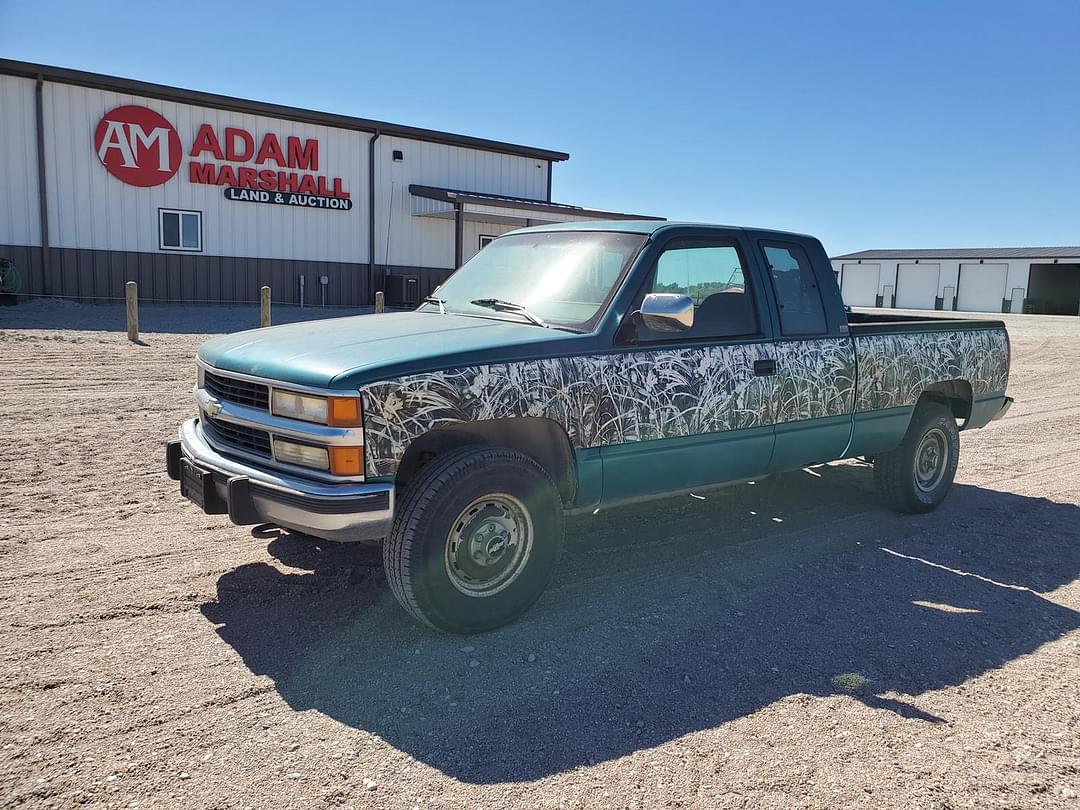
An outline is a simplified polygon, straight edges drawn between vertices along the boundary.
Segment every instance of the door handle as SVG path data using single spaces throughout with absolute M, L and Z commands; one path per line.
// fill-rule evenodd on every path
M 753 366 L 755 376 L 768 376 L 777 373 L 777 363 L 775 359 L 771 358 L 755 360 Z

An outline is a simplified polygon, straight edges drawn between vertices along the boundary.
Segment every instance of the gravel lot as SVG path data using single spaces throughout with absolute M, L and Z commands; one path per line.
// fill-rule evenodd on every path
M 939 512 L 917 517 L 888 513 L 875 502 L 868 467 L 846 462 L 721 490 L 703 500 L 681 499 L 573 520 L 558 580 L 524 621 L 472 639 L 436 635 L 409 620 L 388 595 L 376 553 L 287 535 L 259 537 L 187 506 L 163 471 L 163 444 L 192 409 L 193 352 L 208 331 L 236 328 L 256 319 L 255 308 L 143 312 L 144 345 L 126 342 L 118 308 L 36 303 L 0 310 L 4 438 L 0 446 L 0 806 L 469 808 L 530 807 L 1077 807 L 1080 776 L 1080 318 L 1013 317 L 1013 411 L 988 429 L 964 434 L 958 485 Z

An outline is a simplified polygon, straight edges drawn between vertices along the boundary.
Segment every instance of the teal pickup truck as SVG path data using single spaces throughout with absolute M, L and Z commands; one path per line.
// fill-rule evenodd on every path
M 493 628 L 517 618 L 539 598 L 560 556 L 565 515 L 681 493 L 852 456 L 873 459 L 875 484 L 891 507 L 910 512 L 929 511 L 943 500 L 952 484 L 960 450 L 958 430 L 983 427 L 1006 411 L 1010 348 L 1002 321 L 911 317 L 846 312 L 823 246 L 812 237 L 776 231 L 677 223 L 617 221 L 555 225 L 519 230 L 496 239 L 448 279 L 415 311 L 328 320 L 244 332 L 209 340 L 198 351 L 197 417 L 184 423 L 166 453 L 167 468 L 184 495 L 209 514 L 226 514 L 238 525 L 268 523 L 335 541 L 382 542 L 386 575 L 395 596 L 412 615 L 440 630 L 467 633 Z

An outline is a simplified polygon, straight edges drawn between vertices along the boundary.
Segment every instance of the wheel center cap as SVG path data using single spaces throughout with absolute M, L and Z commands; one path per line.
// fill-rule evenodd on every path
M 509 585 L 519 574 L 530 554 L 532 525 L 525 506 L 513 496 L 498 493 L 479 498 L 464 508 L 452 524 L 445 548 L 445 563 L 447 572 L 454 587 L 470 596 L 487 596 L 498 592 Z
M 497 564 L 509 545 L 509 537 L 504 527 L 494 521 L 488 521 L 476 529 L 470 541 L 470 555 L 477 564 L 487 567 Z

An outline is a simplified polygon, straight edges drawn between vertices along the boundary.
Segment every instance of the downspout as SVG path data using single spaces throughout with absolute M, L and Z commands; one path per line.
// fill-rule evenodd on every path
M 369 242 L 369 256 L 368 269 L 369 281 L 372 286 L 372 300 L 374 296 L 376 282 L 375 267 L 376 242 L 375 229 L 375 202 L 376 196 L 375 173 L 375 143 L 382 133 L 377 129 L 372 135 L 369 141 L 369 190 L 368 199 L 369 205 L 368 220 Z
M 44 107 L 43 96 L 43 77 L 39 75 L 36 80 L 35 101 L 37 162 L 38 172 L 38 187 L 41 255 L 42 291 L 46 294 L 52 293 L 51 284 L 49 249 L 49 231 L 45 161 Z
M 455 239 L 455 271 L 460 268 L 463 262 L 463 204 L 455 200 L 454 205 Z

